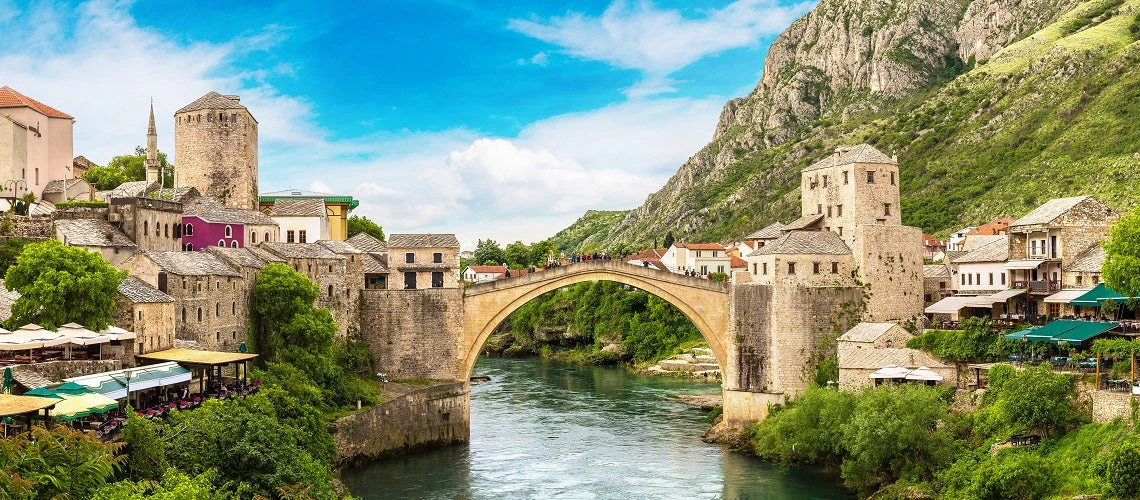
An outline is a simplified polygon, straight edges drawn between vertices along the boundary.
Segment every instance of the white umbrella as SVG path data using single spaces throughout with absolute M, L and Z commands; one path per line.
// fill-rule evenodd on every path
M 910 371 L 905 368 L 897 367 L 884 367 L 870 374 L 869 378 L 874 379 L 904 379 Z
M 133 339 L 137 338 L 135 333 L 113 325 L 100 331 L 99 333 L 108 337 L 112 340 L 124 340 Z
M 943 376 L 924 366 L 909 372 L 905 377 L 906 380 L 924 381 L 943 381 Z

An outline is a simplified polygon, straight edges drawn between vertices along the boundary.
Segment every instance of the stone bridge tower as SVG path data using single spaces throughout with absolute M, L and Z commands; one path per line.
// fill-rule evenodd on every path
M 175 113 L 175 153 L 177 185 L 195 187 L 204 195 L 218 199 L 228 207 L 251 210 L 258 209 L 258 123 L 246 107 L 241 104 L 238 96 L 210 92 Z

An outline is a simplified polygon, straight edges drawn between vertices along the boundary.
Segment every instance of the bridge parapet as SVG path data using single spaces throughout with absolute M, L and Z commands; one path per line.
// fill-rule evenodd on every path
M 526 275 L 476 284 L 464 287 L 464 296 L 471 296 L 498 291 L 515 287 L 527 286 L 537 283 L 560 279 L 581 274 L 595 274 L 599 272 L 605 272 L 659 282 L 692 287 L 717 292 L 729 293 L 731 286 L 726 283 L 638 266 L 619 261 L 609 260 L 591 260 L 537 271 Z

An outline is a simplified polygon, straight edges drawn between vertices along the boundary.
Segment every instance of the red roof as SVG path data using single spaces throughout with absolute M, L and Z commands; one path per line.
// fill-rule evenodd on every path
M 942 241 L 934 236 L 929 235 L 923 232 L 923 244 L 927 246 L 941 246 L 945 244 Z
M 667 270 L 666 266 L 662 263 L 660 259 L 648 258 L 643 260 L 643 262 L 648 264 L 654 267 L 659 270 Z
M 747 269 L 748 265 L 746 261 L 736 256 L 730 256 L 730 268 L 743 268 Z
M 971 235 L 995 235 L 1006 234 L 1011 223 L 1015 220 L 1010 217 L 1006 217 L 982 225 L 966 234 Z
M 716 250 L 723 251 L 725 246 L 719 244 L 711 243 L 701 243 L 695 244 L 689 243 L 691 244 L 687 244 L 687 248 L 691 250 Z
M 477 266 L 473 265 L 468 268 L 473 270 L 477 273 L 481 274 L 488 273 L 496 274 L 500 274 L 504 272 L 504 266 Z
M 28 107 L 48 117 L 68 119 L 73 119 L 73 117 L 65 113 L 26 96 L 7 86 L 4 86 L 0 88 L 0 108 L 21 107 Z
M 646 249 L 629 256 L 626 260 L 635 260 L 660 259 L 667 251 L 667 249 Z

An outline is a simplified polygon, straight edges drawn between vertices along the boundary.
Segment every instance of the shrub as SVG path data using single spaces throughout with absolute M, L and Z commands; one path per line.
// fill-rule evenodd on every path
M 109 206 L 107 202 L 99 201 L 70 201 L 66 202 L 62 202 L 55 205 L 56 209 L 61 210 L 76 208 L 106 208 Z
M 1100 475 L 1106 483 L 1111 493 L 1122 498 L 1135 498 L 1140 497 L 1140 441 L 1133 437 L 1129 437 L 1109 449 L 1103 456 L 1100 466 Z
M 982 462 L 974 472 L 971 487 L 967 496 L 971 498 L 990 499 L 1031 499 L 1044 498 L 1052 490 L 1056 480 L 1056 475 L 1049 462 L 1031 451 L 1008 449 L 1001 452 L 993 458 Z
M 758 456 L 771 460 L 778 460 L 784 463 L 838 463 L 845 452 L 841 424 L 850 418 L 855 406 L 856 394 L 821 388 L 812 388 L 795 398 L 788 406 L 775 411 L 765 420 L 753 427 L 751 431 L 754 450 Z
M 983 398 L 983 406 L 977 414 L 979 433 L 989 437 L 1001 437 L 1027 431 L 1036 431 L 1048 436 L 1064 431 L 1080 421 L 1080 413 L 1076 404 L 1075 380 L 1068 374 L 1055 373 L 1045 366 L 1031 367 L 1017 372 L 1007 365 L 996 365 L 989 373 L 990 386 Z

